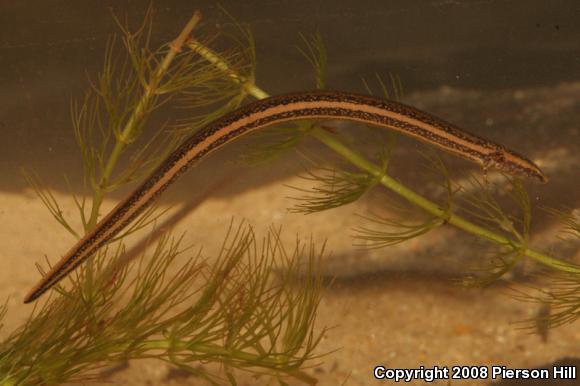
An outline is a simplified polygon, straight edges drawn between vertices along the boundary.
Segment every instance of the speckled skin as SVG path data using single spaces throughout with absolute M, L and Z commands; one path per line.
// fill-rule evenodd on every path
M 35 300 L 108 242 L 137 217 L 179 177 L 200 160 L 215 150 L 247 133 L 279 122 L 308 119 L 336 119 L 357 121 L 389 128 L 437 146 L 449 152 L 479 163 L 485 168 L 496 168 L 510 174 L 546 182 L 547 178 L 533 162 L 501 145 L 462 130 L 436 117 L 404 104 L 363 95 L 336 91 L 312 91 L 275 96 L 248 104 L 213 121 L 186 140 L 136 189 L 99 222 L 94 229 L 79 241 L 26 296 L 25 304 Z

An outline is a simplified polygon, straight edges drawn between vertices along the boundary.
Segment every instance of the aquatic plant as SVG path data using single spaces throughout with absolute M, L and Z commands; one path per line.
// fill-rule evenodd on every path
M 182 237 L 163 232 L 151 239 L 146 253 L 126 262 L 124 240 L 129 233 L 146 232 L 154 222 L 163 220 L 163 212 L 152 208 L 73 276 L 69 286 L 59 286 L 46 303 L 36 307 L 29 320 L 0 343 L 0 385 L 54 384 L 99 378 L 99 370 L 128 359 L 156 358 L 203 378 L 213 384 L 236 383 L 236 369 L 273 377 L 282 385 L 288 376 L 312 385 L 317 381 L 304 370 L 319 355 L 314 350 L 325 330 L 316 332 L 314 325 L 321 286 L 319 267 L 325 246 L 298 242 L 289 253 L 276 228 L 260 239 L 248 224 L 231 222 L 219 255 L 206 257 L 183 244 Z M 80 148 L 88 197 L 73 197 L 83 229 L 74 229 L 55 198 L 34 173 L 28 173 L 29 181 L 57 222 L 77 238 L 96 226 L 104 196 L 147 175 L 182 140 L 208 122 L 239 106 L 248 97 L 265 98 L 268 94 L 255 83 L 255 48 L 249 29 L 234 23 L 236 31 L 208 36 L 193 32 L 200 17 L 196 13 L 175 41 L 158 49 L 151 49 L 152 13 L 147 13 L 143 25 L 134 31 L 119 21 L 123 43 L 112 37 L 106 50 L 103 70 L 81 102 L 72 102 L 74 135 Z M 525 258 L 533 259 L 560 276 L 551 291 L 524 299 L 549 303 L 555 312 L 547 313 L 542 323 L 552 326 L 576 320 L 580 301 L 577 295 L 580 267 L 531 248 L 529 241 L 532 206 L 522 182 L 508 177 L 493 184 L 474 177 L 460 184 L 436 155 L 425 158 L 430 170 L 437 173 L 441 194 L 434 198 L 424 197 L 388 174 L 396 136 L 385 136 L 375 159 L 364 155 L 330 128 L 311 121 L 269 129 L 260 134 L 262 140 L 244 153 L 245 162 L 265 162 L 297 148 L 305 138 L 314 138 L 342 157 L 350 166 L 332 168 L 316 165 L 303 176 L 315 186 L 300 190 L 293 211 L 311 214 L 352 203 L 374 188 L 385 187 L 394 195 L 389 203 L 401 216 L 388 218 L 371 214 L 361 216 L 362 224 L 355 229 L 355 245 L 368 248 L 382 248 L 421 236 L 441 226 L 452 226 L 493 244 L 496 249 L 484 270 L 464 277 L 461 283 L 470 286 L 486 284 L 498 279 Z M 314 68 L 317 88 L 324 88 L 327 55 L 320 36 L 303 37 L 301 51 Z M 382 94 L 399 99 L 402 93 L 401 80 L 392 75 L 389 87 L 377 76 Z M 551 211 L 561 218 L 569 235 L 580 237 L 577 219 L 565 211 Z M 151 133 L 148 123 L 156 113 L 169 114 L 176 119 Z M 496 196 L 498 186 L 506 192 L 520 213 L 506 212 Z M 196 365 L 202 363 L 221 363 L 222 372 L 217 374 Z M 272 270 L 277 260 L 284 263 L 274 276 Z M 230 47 L 217 52 L 211 46 Z M 0 308 L 0 319 L 8 309 Z M 363 82 L 371 93 L 371 84 Z

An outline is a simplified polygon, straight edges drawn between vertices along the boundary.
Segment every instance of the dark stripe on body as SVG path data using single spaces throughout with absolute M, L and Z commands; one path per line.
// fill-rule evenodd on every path
M 77 248 L 74 252 L 56 265 L 49 281 L 41 282 L 24 301 L 29 302 L 36 299 L 106 244 L 156 200 L 176 179 L 190 168 L 199 160 L 229 142 L 247 133 L 272 124 L 291 120 L 310 119 L 344 119 L 354 121 L 360 121 L 390 128 L 426 142 L 432 143 L 443 149 L 480 163 L 486 167 L 490 165 L 511 173 L 522 174 L 541 180 L 542 176 L 539 170 L 536 174 L 520 165 L 505 159 L 503 153 L 519 158 L 533 165 L 533 163 L 522 156 L 499 145 L 462 130 L 436 117 L 401 103 L 383 100 L 368 96 L 339 92 L 317 91 L 276 96 L 251 103 L 225 115 L 210 123 L 187 139 L 159 165 L 143 183 L 105 217 Z M 356 110 L 339 108 L 317 107 L 288 110 L 251 121 L 247 124 L 220 137 L 195 154 L 188 155 L 196 146 L 225 128 L 257 113 L 262 113 L 270 109 L 302 102 L 323 102 L 346 103 L 363 106 L 371 106 L 385 111 L 385 115 Z M 484 153 L 463 145 L 424 128 L 387 116 L 390 111 L 432 126 L 451 136 L 486 149 L 488 152 Z M 172 171 L 176 164 L 183 160 L 186 156 L 190 157 L 184 165 L 162 185 L 156 191 L 146 202 L 140 202 L 144 196 Z M 121 220 L 132 208 L 137 208 L 129 217 Z

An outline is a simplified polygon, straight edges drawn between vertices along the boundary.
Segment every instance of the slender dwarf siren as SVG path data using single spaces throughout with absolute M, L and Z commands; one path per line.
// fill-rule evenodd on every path
M 467 132 L 437 117 L 401 103 L 358 94 L 336 91 L 311 91 L 275 96 L 250 103 L 213 121 L 187 139 L 157 167 L 148 178 L 101 220 L 96 227 L 79 240 L 27 295 L 24 302 L 32 302 L 65 277 L 74 269 L 108 242 L 140 214 L 182 174 L 197 162 L 225 144 L 246 134 L 267 126 L 282 122 L 310 119 L 331 119 L 355 121 L 391 129 L 434 145 L 451 153 L 480 164 L 484 169 L 495 168 L 512 175 L 524 177 L 545 183 L 548 179 L 535 164 L 523 156 L 501 145 Z

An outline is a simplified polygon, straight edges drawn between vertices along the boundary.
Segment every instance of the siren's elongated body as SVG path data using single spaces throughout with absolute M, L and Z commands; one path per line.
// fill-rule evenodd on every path
M 245 134 L 280 122 L 309 119 L 331 119 L 355 121 L 387 128 L 435 145 L 449 152 L 480 164 L 485 168 L 497 168 L 509 174 L 523 176 L 544 182 L 548 180 L 533 162 L 501 145 L 462 130 L 434 116 L 400 103 L 356 94 L 333 91 L 311 91 L 276 96 L 248 104 L 214 121 L 190 137 L 162 162 L 156 170 L 97 224 L 95 228 L 78 241 L 70 250 L 30 292 L 25 299 L 27 303 L 35 300 L 108 242 L 140 214 L 181 175 L 197 162 L 215 150 Z

